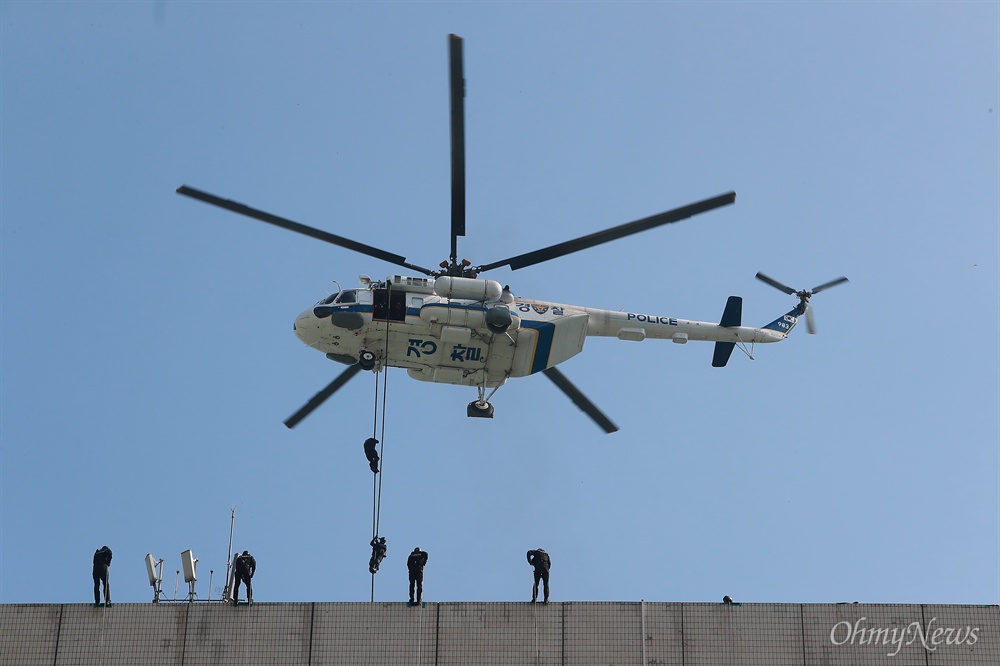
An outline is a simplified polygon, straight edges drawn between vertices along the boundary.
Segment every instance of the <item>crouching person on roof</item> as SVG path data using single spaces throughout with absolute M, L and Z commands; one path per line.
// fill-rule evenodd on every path
M 234 582 L 233 599 L 234 603 L 238 603 L 238 594 L 241 581 L 245 583 L 247 592 L 248 602 L 253 602 L 251 581 L 256 569 L 256 562 L 253 556 L 246 549 L 242 554 L 236 557 L 234 567 Z

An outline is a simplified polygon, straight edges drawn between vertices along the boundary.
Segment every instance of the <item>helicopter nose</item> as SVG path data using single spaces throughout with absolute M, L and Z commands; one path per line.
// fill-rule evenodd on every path
M 296 336 L 301 341 L 305 344 L 310 346 L 315 343 L 318 338 L 319 328 L 319 321 L 314 315 L 311 310 L 305 310 L 298 316 L 293 324 L 293 330 Z

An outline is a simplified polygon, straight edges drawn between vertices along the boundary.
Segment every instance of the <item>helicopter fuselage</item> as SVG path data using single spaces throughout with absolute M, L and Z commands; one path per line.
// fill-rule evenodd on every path
M 787 331 L 712 323 L 665 316 L 609 310 L 515 297 L 495 281 L 466 278 L 415 278 L 396 275 L 375 284 L 364 277 L 359 288 L 340 291 L 301 313 L 294 322 L 295 335 L 305 344 L 346 365 L 361 363 L 364 369 L 378 370 L 384 367 L 406 368 L 410 377 L 423 381 L 490 388 L 501 386 L 508 378 L 527 376 L 555 366 L 581 352 L 587 336 L 615 337 L 622 340 L 667 339 L 680 344 L 690 340 L 742 343 L 770 343 L 785 339 Z

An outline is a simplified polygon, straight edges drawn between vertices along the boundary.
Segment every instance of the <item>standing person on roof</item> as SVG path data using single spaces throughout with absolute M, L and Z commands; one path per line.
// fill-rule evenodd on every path
M 536 549 L 527 551 L 527 561 L 533 568 L 534 581 L 532 591 L 532 603 L 537 602 L 538 590 L 538 585 L 540 580 L 544 582 L 544 603 L 548 603 L 549 599 L 549 572 L 551 565 L 551 559 L 545 550 L 541 549 Z
M 112 550 L 106 545 L 95 551 L 93 559 L 93 573 L 95 606 L 100 605 L 100 589 L 102 582 L 104 596 L 105 606 L 110 606 L 109 591 L 109 567 L 112 561 Z
M 253 603 L 251 580 L 255 572 L 256 566 L 255 558 L 245 549 L 242 554 L 236 557 L 234 565 L 234 581 L 233 598 L 234 604 L 238 602 L 238 594 L 241 581 L 246 584 L 248 602 Z
M 422 603 L 422 589 L 424 568 L 428 559 L 428 554 L 417 547 L 411 553 L 407 560 L 407 564 L 409 579 L 409 604 L 414 604 L 414 589 L 416 586 L 416 604 Z

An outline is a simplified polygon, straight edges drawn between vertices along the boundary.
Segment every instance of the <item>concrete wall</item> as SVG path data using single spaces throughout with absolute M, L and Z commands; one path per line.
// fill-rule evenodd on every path
M 431 603 L 410 609 L 403 603 L 258 603 L 251 607 L 204 603 L 119 604 L 107 609 L 77 604 L 49 605 L 0 605 L 0 664 L 21 666 L 202 665 L 274 666 L 281 664 L 552 665 L 683 664 L 850 665 L 887 664 L 906 666 L 1000 664 L 1000 608 L 994 606 L 749 604 L 631 603 Z

